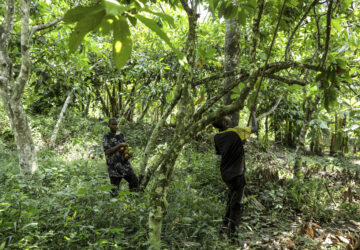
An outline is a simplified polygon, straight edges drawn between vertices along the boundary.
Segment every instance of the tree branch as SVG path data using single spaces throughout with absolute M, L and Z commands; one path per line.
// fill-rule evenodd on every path
M 30 73 L 31 67 L 31 62 L 29 42 L 29 38 L 30 30 L 29 26 L 30 10 L 30 0 L 20 0 L 21 23 L 21 65 L 20 72 L 14 87 L 13 92 L 12 99 L 19 101 L 22 95 Z
M 306 11 L 300 20 L 297 24 L 290 36 L 287 43 L 285 51 L 285 60 L 288 60 L 288 54 L 290 49 L 290 45 L 292 42 L 294 36 L 298 29 L 301 25 L 305 19 L 308 15 L 311 9 L 315 7 L 319 0 L 314 0 L 307 10 Z
M 211 98 L 203 105 L 198 110 L 194 115 L 194 119 L 195 121 L 199 120 L 203 113 L 205 112 L 213 105 L 219 100 L 227 93 L 237 86 L 238 84 L 247 80 L 249 76 L 249 74 L 243 74 L 245 75 L 241 75 L 238 80 L 235 81 L 231 84 L 220 90 L 217 94 L 217 95 Z
M 327 25 L 326 36 L 325 47 L 325 51 L 322 59 L 321 66 L 324 66 L 326 62 L 327 55 L 329 50 L 330 41 L 331 29 L 331 22 L 332 8 L 333 0 L 329 0 L 328 10 L 327 15 Z
M 326 69 L 318 65 L 307 64 L 305 63 L 301 63 L 293 61 L 280 61 L 282 62 L 278 62 L 272 63 L 267 65 L 265 71 L 265 75 L 272 74 L 273 74 L 282 70 L 283 70 L 294 67 L 295 68 L 308 69 L 322 72 L 326 71 Z M 200 84 L 205 84 L 211 81 L 222 79 L 226 77 L 232 76 L 236 76 L 241 77 L 246 75 L 249 76 L 248 70 L 244 69 L 239 69 L 231 71 L 225 72 L 208 77 L 201 79 L 197 80 L 192 84 L 195 86 L 202 85 Z M 259 74 L 264 68 L 265 67 L 259 67 L 255 73 L 255 74 Z
M 251 49 L 250 58 L 251 56 L 251 63 L 256 64 L 256 56 L 257 44 L 259 36 L 259 30 L 260 22 L 262 15 L 264 7 L 264 0 L 258 0 L 257 3 L 257 12 L 255 16 L 254 15 L 253 28 L 253 35 Z
M 5 14 L 4 23 L 4 27 L 0 27 L 0 88 L 2 92 L 1 95 L 5 97 L 6 88 L 11 80 L 12 76 L 12 62 L 8 55 L 8 51 L 9 41 L 10 41 L 13 28 L 14 20 L 14 11 L 15 9 L 14 4 L 14 0 L 8 0 L 7 5 L 7 9 Z
M 291 79 L 285 78 L 281 76 L 278 76 L 273 74 L 265 73 L 264 76 L 270 79 L 272 79 L 282 82 L 287 83 L 289 85 L 297 84 L 298 85 L 305 86 L 306 84 L 306 83 L 295 79 Z
M 0 49 L 1 49 L 5 48 L 7 53 L 8 44 L 10 40 L 13 28 L 14 18 L 14 13 L 15 9 L 14 4 L 14 0 L 8 0 L 7 5 L 7 10 L 5 15 L 4 26 L 4 30 L 1 34 L 0 32 Z
M 48 23 L 36 25 L 32 27 L 30 33 L 29 37 L 31 38 L 34 33 L 41 30 L 47 29 L 51 27 L 56 25 L 57 24 L 63 19 L 64 15 L 61 16 L 55 19 Z
M 284 96 L 285 95 L 280 95 L 275 105 L 267 112 L 260 115 L 256 118 L 257 121 L 269 115 L 275 111 L 280 103 Z

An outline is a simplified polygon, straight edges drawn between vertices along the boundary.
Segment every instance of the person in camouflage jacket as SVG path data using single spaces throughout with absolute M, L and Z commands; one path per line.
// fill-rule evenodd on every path
M 132 191 L 136 191 L 139 186 L 139 182 L 137 177 L 129 161 L 125 157 L 124 153 L 124 149 L 128 146 L 125 141 L 124 134 L 120 132 L 117 132 L 118 128 L 118 121 L 114 118 L 109 120 L 108 126 L 110 130 L 108 133 L 103 136 L 103 147 L 106 158 L 106 163 L 107 163 L 110 182 L 113 185 L 117 187 L 111 190 L 111 194 L 113 197 L 117 195 L 117 190 L 119 189 L 119 185 L 123 177 L 127 181 L 129 185 L 129 189 Z

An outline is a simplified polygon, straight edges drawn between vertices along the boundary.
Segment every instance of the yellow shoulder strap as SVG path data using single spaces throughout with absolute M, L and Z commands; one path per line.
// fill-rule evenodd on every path
M 231 131 L 235 132 L 239 136 L 241 140 L 245 140 L 249 138 L 251 133 L 251 128 L 249 127 L 236 127 L 234 128 L 230 128 L 224 131 L 223 131 L 219 133 L 223 133 Z

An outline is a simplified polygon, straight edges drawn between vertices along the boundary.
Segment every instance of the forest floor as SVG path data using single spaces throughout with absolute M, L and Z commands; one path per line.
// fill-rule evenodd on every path
M 305 197 L 296 197 L 304 202 L 301 207 L 285 202 L 290 197 L 275 193 L 282 191 L 282 187 L 289 188 L 286 183 L 288 177 L 292 175 L 293 160 L 295 155 L 293 150 L 280 146 L 272 145 L 267 152 L 256 152 L 256 147 L 251 146 L 247 148 L 257 165 L 254 175 L 257 181 L 250 181 L 248 189 L 254 188 L 260 182 L 274 182 L 279 183 L 280 190 L 257 190 L 257 199 L 264 202 L 264 208 L 251 202 L 249 207 L 255 207 L 256 212 L 250 211 L 244 219 L 240 231 L 241 245 L 243 249 L 352 249 L 360 249 L 360 222 L 358 213 L 360 212 L 359 200 L 360 196 L 359 180 L 360 160 L 355 157 L 332 157 L 328 155 L 319 156 L 309 153 L 303 159 L 303 179 L 299 185 L 303 185 L 308 202 Z M 267 193 L 273 193 L 272 205 L 266 205 L 266 199 Z M 283 213 L 273 213 L 276 206 L 285 208 Z M 321 196 L 327 196 L 327 202 L 318 198 Z M 355 209 L 354 215 L 348 210 Z
M 308 153 L 303 159 L 302 177 L 294 180 L 292 172 L 294 150 L 273 143 L 266 149 L 252 137 L 246 144 L 247 184 L 246 189 L 245 208 L 235 244 L 219 233 L 226 202 L 226 187 L 221 179 L 218 167 L 219 159 L 214 153 L 211 133 L 205 133 L 184 148 L 177 161 L 168 194 L 168 212 L 164 218 L 162 234 L 163 249 L 360 249 L 360 195 L 359 180 L 360 160 L 359 155 L 353 156 L 349 155 L 334 157 L 327 155 L 319 156 Z M 109 195 L 110 188 L 101 146 L 101 137 L 108 130 L 100 121 L 86 121 L 76 116 L 68 116 L 68 123 L 63 125 L 56 148 L 49 148 L 44 138 L 49 138 L 51 118 L 38 118 L 32 125 L 38 147 L 39 173 L 31 180 L 23 179 L 18 173 L 15 147 L 13 143 L 4 140 L 0 142 L 0 249 L 24 248 L 109 249 L 147 249 L 147 222 L 149 203 L 149 192 L 131 194 L 123 181 L 118 199 L 111 199 Z M 135 155 L 131 162 L 137 172 L 141 156 L 152 128 L 144 124 L 121 124 L 119 129 L 125 133 L 127 141 L 133 148 Z M 172 132 L 170 128 L 164 130 L 154 152 L 161 151 L 166 147 Z

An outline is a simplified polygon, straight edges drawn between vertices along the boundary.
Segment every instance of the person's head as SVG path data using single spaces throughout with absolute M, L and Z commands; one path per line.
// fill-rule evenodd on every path
M 227 130 L 225 129 L 229 128 L 230 124 L 231 124 L 231 120 L 230 116 L 224 116 L 215 121 L 212 125 L 220 131 Z
M 111 132 L 113 133 L 117 133 L 116 132 L 118 128 L 118 122 L 116 118 L 111 118 L 108 123 L 108 127 L 109 127 Z

